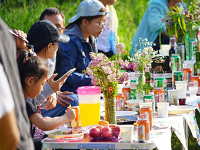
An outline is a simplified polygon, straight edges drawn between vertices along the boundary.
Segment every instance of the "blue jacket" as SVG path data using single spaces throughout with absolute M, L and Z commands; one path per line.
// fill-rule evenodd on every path
M 147 38 L 149 42 L 154 42 L 157 37 L 162 29 L 162 32 L 166 31 L 166 27 L 164 23 L 161 22 L 161 19 L 165 17 L 165 15 L 168 11 L 167 0 L 151 0 L 149 3 L 148 7 L 144 15 L 133 38 L 132 42 L 132 46 L 130 52 L 131 56 L 135 54 L 135 45 L 138 45 L 139 43 L 139 39 L 140 37 L 143 39 Z
M 63 48 L 62 67 L 62 74 L 64 74 L 68 71 L 73 68 L 77 69 L 69 76 L 64 84 L 61 89 L 61 91 L 68 91 L 72 92 L 77 93 L 77 88 L 81 86 L 85 86 L 92 85 L 91 81 L 91 77 L 90 77 L 86 74 L 82 73 L 88 66 L 91 60 L 91 59 L 89 55 L 90 52 L 94 52 L 97 53 L 96 43 L 96 39 L 92 36 L 90 38 L 90 43 L 86 42 L 85 38 L 84 38 L 80 29 L 78 25 L 73 25 L 71 26 L 65 30 L 64 34 L 66 34 L 70 36 L 70 42 L 65 44 L 61 43 L 60 42 L 60 46 Z

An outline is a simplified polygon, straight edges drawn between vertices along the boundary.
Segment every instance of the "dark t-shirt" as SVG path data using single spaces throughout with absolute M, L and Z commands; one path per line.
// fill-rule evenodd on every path
M 28 100 L 26 100 L 26 108 L 28 116 L 30 116 L 35 113 L 40 113 L 38 111 L 32 103 Z M 33 138 L 34 132 L 33 126 L 31 121 L 30 120 L 31 128 L 30 126 L 30 131 Z

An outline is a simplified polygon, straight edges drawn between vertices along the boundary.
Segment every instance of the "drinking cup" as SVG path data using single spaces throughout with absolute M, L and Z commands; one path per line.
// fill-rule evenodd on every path
M 122 142 L 130 142 L 131 144 L 133 137 L 133 125 L 120 125 L 121 136 Z
M 158 115 L 159 118 L 167 118 L 168 116 L 169 103 L 167 102 L 159 102 L 161 103 L 157 103 Z
M 173 90 L 168 90 L 168 100 L 170 105 L 177 105 L 177 101 L 179 94 L 179 90 L 171 89 Z
M 192 87 L 189 87 L 190 97 L 195 97 L 197 95 L 198 91 L 198 87 L 194 87 L 196 86 Z
M 176 89 L 180 91 L 179 94 L 179 98 L 186 98 L 186 94 L 187 84 L 176 84 Z

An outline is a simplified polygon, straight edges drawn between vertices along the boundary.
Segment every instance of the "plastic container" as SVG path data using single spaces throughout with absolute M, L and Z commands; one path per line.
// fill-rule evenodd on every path
M 94 125 L 98 125 L 98 123 L 100 119 L 100 100 L 101 88 L 97 86 L 82 86 L 84 87 L 79 87 L 77 91 L 78 92 L 79 106 L 80 111 L 81 125 L 82 127 L 87 126 Z

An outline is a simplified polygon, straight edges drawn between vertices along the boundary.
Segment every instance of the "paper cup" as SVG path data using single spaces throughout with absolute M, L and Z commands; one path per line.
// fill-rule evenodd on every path
M 160 102 L 162 103 L 157 103 L 158 115 L 159 118 L 167 118 L 168 116 L 169 103 L 167 102 Z
M 179 94 L 179 90 L 168 90 L 168 100 L 170 105 L 177 105 L 177 101 Z
M 131 144 L 133 137 L 133 125 L 120 125 L 121 136 L 122 142 L 130 142 Z
M 186 98 L 186 94 L 187 84 L 176 84 L 176 89 L 180 91 L 179 93 L 179 97 L 177 98 Z
M 175 85 L 180 84 L 187 84 L 187 81 L 175 81 Z
M 190 97 L 196 97 L 198 92 L 198 87 L 194 87 L 196 86 L 192 87 L 189 87 Z

